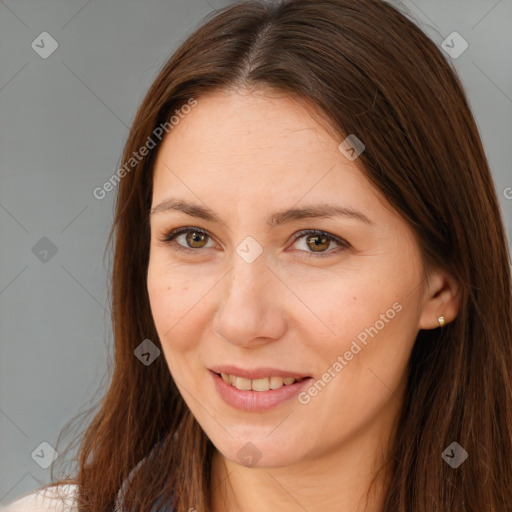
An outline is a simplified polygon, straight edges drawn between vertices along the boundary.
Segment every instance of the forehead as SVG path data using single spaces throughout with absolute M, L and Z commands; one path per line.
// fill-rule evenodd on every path
M 192 122 L 188 123 L 189 127 L 206 122 L 211 125 L 211 129 L 222 127 L 226 129 L 231 128 L 235 130 L 247 123 L 256 123 L 253 129 L 247 133 L 255 133 L 260 125 L 266 125 L 267 131 L 263 135 L 269 131 L 275 134 L 282 130 L 312 129 L 318 127 L 318 120 L 327 129 L 333 130 L 333 126 L 319 108 L 310 99 L 294 94 L 267 88 L 261 87 L 250 89 L 221 89 L 210 92 L 196 99 L 198 103 L 187 116 Z M 214 131 L 211 135 L 215 135 Z
M 237 154 L 249 154 L 262 158 L 266 155 L 262 150 L 271 151 L 272 156 L 277 149 L 299 151 L 317 150 L 327 145 L 335 147 L 337 137 L 327 133 L 328 124 L 325 119 L 321 126 L 318 121 L 324 119 L 320 111 L 302 99 L 278 93 L 245 90 L 243 91 L 219 91 L 197 99 L 197 104 L 170 132 L 166 141 L 172 146 L 183 144 L 193 144 L 198 152 Z
M 270 176 L 291 166 L 297 173 L 302 169 L 306 170 L 310 166 L 320 167 L 334 157 L 340 162 L 355 168 L 348 160 L 342 162 L 338 149 L 339 139 L 319 110 L 305 100 L 280 93 L 269 91 L 244 91 L 217 91 L 197 99 L 197 105 L 186 114 L 182 113 L 178 124 L 171 129 L 161 145 L 155 165 L 156 173 L 165 164 L 192 172 L 196 170 L 207 180 L 209 170 L 214 170 L 217 178 L 229 171 L 234 172 L 239 176 L 245 173 L 261 176 L 267 171 Z
M 358 161 L 349 161 L 338 149 L 341 139 L 319 110 L 305 100 L 270 91 L 221 91 L 197 98 L 197 105 L 186 114 L 182 113 L 179 123 L 171 129 L 160 146 L 155 164 L 153 180 L 153 204 L 165 200 L 169 195 L 219 204 L 228 196 L 231 203 L 246 204 L 258 208 L 267 204 L 280 204 L 293 205 L 303 199 L 307 202 L 321 198 L 329 202 L 357 200 L 359 206 L 372 208 L 376 200 L 383 204 L 382 199 L 360 170 Z

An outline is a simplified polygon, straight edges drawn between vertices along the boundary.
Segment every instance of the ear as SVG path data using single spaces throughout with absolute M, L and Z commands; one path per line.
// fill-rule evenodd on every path
M 418 327 L 420 329 L 434 329 L 440 327 L 439 321 L 439 317 L 443 316 L 445 320 L 445 325 L 453 321 L 456 317 L 459 311 L 461 303 L 461 291 L 459 283 L 447 270 L 439 268 L 431 271 L 426 282 L 422 303 Z

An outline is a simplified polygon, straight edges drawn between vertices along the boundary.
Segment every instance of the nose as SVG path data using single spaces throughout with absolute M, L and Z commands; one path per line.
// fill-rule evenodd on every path
M 213 324 L 214 333 L 223 338 L 232 344 L 241 347 L 252 347 L 265 345 L 281 338 L 286 330 L 286 317 L 284 310 L 282 283 L 267 265 L 263 255 L 250 264 L 235 254 L 232 267 L 218 287 L 219 299 L 219 306 L 214 317 Z

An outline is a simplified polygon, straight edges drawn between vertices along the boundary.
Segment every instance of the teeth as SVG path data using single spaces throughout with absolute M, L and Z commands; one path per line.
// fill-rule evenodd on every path
M 235 382 L 234 386 L 239 389 L 242 390 L 251 390 L 251 380 L 246 378 L 238 377 L 237 376 Z
M 271 389 L 277 389 L 285 385 L 290 385 L 301 379 L 290 378 L 286 378 L 275 376 L 268 378 L 262 378 L 253 380 L 223 373 L 221 373 L 222 380 L 227 383 L 238 389 L 243 390 L 268 391 Z
M 252 380 L 251 385 L 251 389 L 255 391 L 268 391 L 270 388 L 269 383 L 269 379 L 267 378 L 262 378 L 260 379 L 256 379 Z
M 280 377 L 271 377 L 270 380 L 270 389 L 277 389 L 283 386 L 284 382 L 284 379 Z

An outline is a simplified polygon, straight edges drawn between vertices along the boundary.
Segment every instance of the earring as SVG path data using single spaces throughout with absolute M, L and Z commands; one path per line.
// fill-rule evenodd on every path
M 439 325 L 442 328 L 443 327 L 445 323 L 445 319 L 444 316 L 440 316 L 438 319 Z

